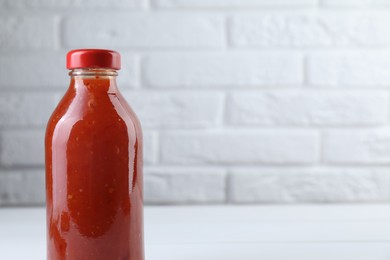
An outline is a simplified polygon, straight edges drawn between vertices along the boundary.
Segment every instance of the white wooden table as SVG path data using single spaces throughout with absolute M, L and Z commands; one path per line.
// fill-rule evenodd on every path
M 146 207 L 145 214 L 146 260 L 270 260 L 323 260 L 390 260 L 390 205 L 340 205 L 338 206 L 220 206 Z M 45 260 L 45 217 L 44 208 L 0 209 L 0 260 Z

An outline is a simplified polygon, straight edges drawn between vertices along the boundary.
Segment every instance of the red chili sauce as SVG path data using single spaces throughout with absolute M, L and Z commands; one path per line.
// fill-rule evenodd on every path
M 143 205 L 142 190 L 142 136 L 140 124 L 134 113 L 117 89 L 114 77 L 96 76 L 73 76 L 71 80 L 70 87 L 49 120 L 46 135 L 46 168 L 47 210 L 48 260 L 144 260 L 142 210 Z

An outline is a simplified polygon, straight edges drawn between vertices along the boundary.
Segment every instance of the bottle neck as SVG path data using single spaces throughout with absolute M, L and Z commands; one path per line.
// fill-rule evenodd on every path
M 95 76 L 102 77 L 115 77 L 118 75 L 117 71 L 113 69 L 95 68 L 81 68 L 79 69 L 72 69 L 69 73 L 70 76 L 73 77 L 97 77 Z
M 117 93 L 117 87 L 116 78 L 118 74 L 117 70 L 112 69 L 92 68 L 85 68 L 81 69 L 74 69 L 69 72 L 71 79 L 71 86 L 75 87 L 76 91 L 100 92 Z

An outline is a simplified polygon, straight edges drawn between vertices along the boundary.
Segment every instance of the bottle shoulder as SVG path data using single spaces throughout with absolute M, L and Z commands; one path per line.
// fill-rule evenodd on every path
M 133 135 L 141 136 L 142 134 L 140 123 L 136 115 L 130 106 L 119 92 L 111 93 L 77 93 L 74 91 L 68 90 L 63 97 L 53 112 L 47 125 L 46 136 L 52 136 L 55 129 L 62 128 L 66 128 L 70 131 L 77 123 L 78 129 L 84 128 L 89 130 L 98 131 L 118 132 L 122 129 L 125 129 Z

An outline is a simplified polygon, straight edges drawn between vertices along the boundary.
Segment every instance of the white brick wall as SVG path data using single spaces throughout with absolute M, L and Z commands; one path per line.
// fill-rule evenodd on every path
M 386 164 L 390 163 L 390 133 L 388 128 L 383 129 L 357 130 L 337 130 L 326 132 L 323 139 L 323 151 L 324 161 L 330 164 L 357 164 L 355 165 L 364 164 Z
M 358 51 L 341 53 L 339 52 L 328 52 L 309 55 L 307 59 L 307 73 L 308 83 L 313 86 L 330 87 L 384 87 L 389 86 L 390 76 L 388 72 L 390 68 L 390 53 L 387 51 L 370 51 L 364 50 L 359 52 Z
M 390 169 L 373 169 L 346 168 L 298 169 L 290 167 L 291 168 L 272 168 L 246 169 L 235 169 L 231 171 L 229 182 L 230 195 L 229 201 L 235 203 L 281 203 L 318 202 L 349 202 L 384 201 L 388 201 L 390 197 L 389 182 Z
M 214 15 L 182 14 L 175 13 L 137 14 L 100 14 L 80 15 L 70 15 L 65 18 L 63 37 L 65 46 L 71 48 L 77 48 L 81 46 L 102 47 L 109 45 L 115 48 L 133 47 L 152 48 L 187 47 L 219 47 L 224 45 L 224 26 L 222 17 Z M 94 27 L 99 28 L 99 32 L 89 29 Z
M 0 32 L 1 46 L 3 51 L 12 50 L 17 50 L 27 48 L 35 49 L 37 50 L 42 48 L 49 49 L 53 49 L 55 45 L 55 28 L 56 22 L 53 16 L 47 16 L 31 15 L 27 16 L 21 15 L 9 14 L 7 15 L 1 15 L 0 20 L 1 28 Z
M 309 13 L 308 12 L 288 14 L 277 12 L 262 14 L 244 15 L 234 16 L 231 21 L 231 40 L 233 45 L 243 47 L 257 46 L 262 47 L 282 46 L 293 47 L 314 47 L 363 46 L 376 46 L 390 44 L 390 36 L 388 33 L 388 26 L 390 19 L 387 13 L 357 13 L 344 11 L 342 12 L 333 11 L 335 12 L 319 13 L 315 12 Z
M 333 7 L 371 7 L 386 7 L 390 6 L 390 2 L 387 0 L 322 0 L 322 2 L 324 6 Z
M 167 168 L 160 167 L 156 168 L 145 168 L 145 185 L 147 188 L 145 191 L 145 200 L 153 204 L 180 203 L 223 203 L 226 199 L 226 174 L 224 170 L 208 168 L 204 169 L 194 168 Z
M 323 126 L 338 125 L 372 125 L 385 124 L 388 120 L 388 93 L 384 91 L 310 91 L 290 90 L 282 92 L 271 91 L 255 92 L 241 92 L 231 94 L 227 101 L 227 108 L 228 122 L 235 125 L 284 125 L 288 124 L 297 125 L 319 125 Z
M 390 37 L 390 0 L 78 0 L 0 0 L 0 205 L 35 205 L 44 203 L 43 134 L 48 117 L 67 87 L 69 79 L 65 67 L 65 54 L 71 48 L 112 48 L 121 52 L 123 66 L 118 81 L 123 94 L 138 114 L 144 128 L 145 148 L 145 198 L 147 203 L 159 204 L 214 203 L 322 203 L 390 201 Z
M 303 61 L 302 56 L 289 53 L 285 54 L 259 54 L 252 52 L 238 53 L 233 51 L 231 52 L 217 52 L 213 53 L 207 52 L 200 52 L 157 54 L 152 54 L 147 56 L 143 65 L 145 82 L 149 87 L 162 88 L 175 87 L 179 88 L 202 87 L 231 87 L 235 88 L 240 87 L 252 87 L 274 85 L 295 85 L 302 84 L 303 80 L 303 75 L 302 66 Z
M 0 6 L 3 7 L 13 9 L 24 9 L 37 8 L 41 9 L 44 8 L 59 8 L 70 11 L 69 9 L 71 8 L 76 10 L 79 9 L 89 8 L 94 9 L 104 9 L 108 8 L 117 9 L 135 9 L 144 6 L 145 2 L 141 0 L 117 0 L 113 1 L 97 0 L 0 0 Z
M 188 92 L 176 91 L 165 92 L 161 93 L 148 91 L 145 92 L 137 91 L 125 92 L 123 94 L 136 112 L 141 121 L 143 126 L 147 128 L 151 127 L 164 129 L 165 128 L 173 128 L 206 127 L 216 125 L 222 120 L 223 106 L 223 94 L 219 93 L 215 93 L 195 91 Z
M 51 112 L 50 109 L 54 109 L 59 100 L 60 94 L 39 92 L 18 92 L 14 93 L 10 92 L 5 92 L 0 95 L 0 123 L 2 127 L 45 127 Z
M 16 92 L 22 90 L 36 90 L 31 92 L 42 91 L 38 93 L 46 94 L 48 90 L 56 89 L 59 90 L 63 90 L 68 84 L 68 76 L 64 68 L 65 58 L 66 52 L 55 52 L 49 51 L 42 53 L 34 53 L 31 49 L 26 47 L 25 49 L 5 52 L 0 54 L 0 86 L 2 90 L 2 95 L 4 90 L 11 90 Z
M 0 205 L 10 206 L 15 205 L 29 206 L 30 205 L 42 205 L 42 203 L 45 199 L 45 192 L 44 175 L 42 170 L 14 170 L 10 171 L 6 170 L 3 170 L 0 175 Z
M 1 138 L 0 140 L 2 148 L 0 154 L 0 162 L 2 166 L 7 168 L 16 167 L 32 167 L 43 166 L 44 162 L 44 130 L 3 130 L 1 134 Z
M 272 6 L 277 7 L 308 6 L 316 4 L 316 0 L 151 0 L 153 4 L 157 7 L 162 7 L 166 8 L 171 7 L 185 7 L 189 8 L 200 7 L 214 7 L 218 8 L 229 7 L 242 8 L 249 7 L 268 7 Z
M 207 132 L 202 131 L 180 132 L 177 131 L 163 134 L 161 137 L 161 146 L 160 150 L 162 163 L 177 164 L 220 164 L 224 165 L 237 164 L 307 164 L 317 163 L 318 153 L 319 134 L 311 131 L 279 130 L 233 131 L 226 130 Z

